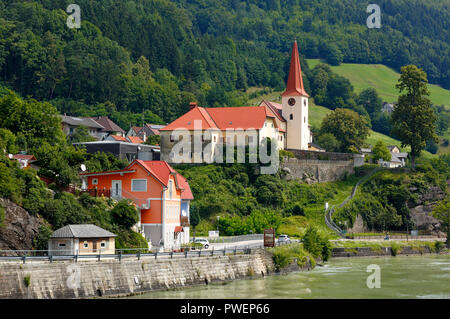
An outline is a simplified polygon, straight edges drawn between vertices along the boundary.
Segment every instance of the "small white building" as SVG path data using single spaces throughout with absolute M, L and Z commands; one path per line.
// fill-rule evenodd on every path
M 116 235 L 104 229 L 92 224 L 81 224 L 79 225 L 67 225 L 55 231 L 50 238 L 48 245 L 49 255 L 78 255 L 115 254 L 115 239 Z

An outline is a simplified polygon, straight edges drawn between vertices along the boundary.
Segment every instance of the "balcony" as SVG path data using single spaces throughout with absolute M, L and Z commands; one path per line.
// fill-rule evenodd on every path
M 181 222 L 180 220 L 181 226 L 185 227 L 189 227 L 190 225 L 189 221 L 189 217 L 185 216 L 181 216 Z

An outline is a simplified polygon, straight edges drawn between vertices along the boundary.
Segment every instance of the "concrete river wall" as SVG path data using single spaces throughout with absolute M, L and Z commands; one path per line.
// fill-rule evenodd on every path
M 24 264 L 20 262 L 0 262 L 0 298 L 87 298 L 101 296 L 110 296 L 143 292 L 155 290 L 182 287 L 193 285 L 206 284 L 217 281 L 225 281 L 255 276 L 263 276 L 273 271 L 274 267 L 271 257 L 261 249 L 250 254 L 183 258 L 184 257 L 158 259 L 147 257 L 139 259 L 129 258 L 120 260 L 84 261 L 75 262 L 59 261 L 51 263 L 47 261 L 28 261 Z

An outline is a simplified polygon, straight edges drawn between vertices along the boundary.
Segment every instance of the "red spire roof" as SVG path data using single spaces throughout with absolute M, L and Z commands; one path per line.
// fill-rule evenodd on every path
M 287 95 L 301 95 L 309 97 L 309 96 L 304 89 L 301 69 L 299 55 L 298 50 L 297 41 L 295 41 L 293 47 L 291 57 L 290 67 L 288 80 L 286 89 L 282 96 Z

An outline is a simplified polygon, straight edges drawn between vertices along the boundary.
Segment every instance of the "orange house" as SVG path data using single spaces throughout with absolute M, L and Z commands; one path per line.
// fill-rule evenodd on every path
M 118 200 L 125 198 L 132 200 L 136 205 L 140 213 L 140 220 L 137 226 L 146 239 L 154 246 L 161 248 L 176 248 L 189 242 L 189 213 L 190 201 L 194 198 L 186 179 L 178 173 L 165 161 L 149 161 L 135 160 L 125 168 L 121 170 L 89 173 L 80 174 L 92 195 L 105 195 Z

